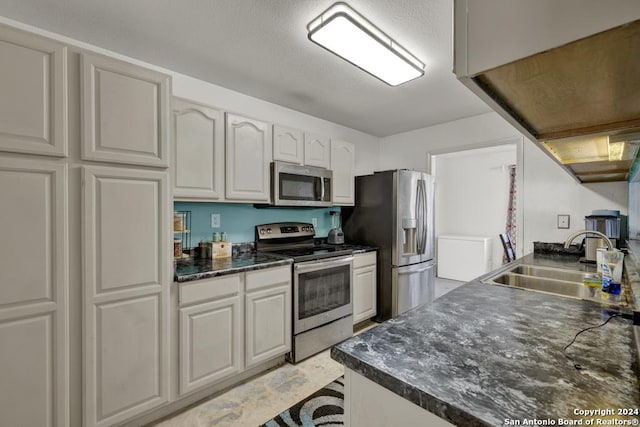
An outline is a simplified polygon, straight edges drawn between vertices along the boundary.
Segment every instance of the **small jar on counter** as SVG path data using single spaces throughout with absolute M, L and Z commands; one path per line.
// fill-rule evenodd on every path
M 174 258 L 182 258 L 183 253 L 182 249 L 182 240 L 178 238 L 174 238 Z

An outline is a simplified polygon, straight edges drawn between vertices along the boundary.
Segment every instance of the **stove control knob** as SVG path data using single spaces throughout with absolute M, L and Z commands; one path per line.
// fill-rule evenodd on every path
M 265 232 L 265 230 L 264 229 L 260 229 L 259 232 L 262 236 Z
M 266 232 L 269 234 L 273 233 L 272 232 L 272 229 L 271 228 L 267 228 Z
M 304 226 L 302 227 L 302 231 L 308 231 L 308 227 Z

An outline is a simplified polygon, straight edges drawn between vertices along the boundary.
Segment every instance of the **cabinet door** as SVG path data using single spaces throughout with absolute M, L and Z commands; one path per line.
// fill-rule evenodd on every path
M 246 319 L 246 366 L 249 367 L 286 353 L 290 351 L 292 334 L 292 295 L 291 270 L 289 266 L 247 272 L 246 281 L 245 311 Z
M 66 48 L 60 44 L 44 38 L 5 27 L 0 27 L 0 110 L 0 151 L 5 151 L 58 156 L 67 156 L 67 127 Z
M 330 168 L 330 157 L 331 153 L 330 140 L 329 138 L 310 133 L 305 133 L 304 136 L 305 145 L 304 150 L 304 164 L 306 165 L 326 168 Z
M 172 101 L 174 145 L 173 155 L 174 173 L 174 197 L 212 199 L 216 200 L 220 199 L 223 193 L 224 167 L 224 132 L 223 117 L 221 112 L 212 108 L 186 100 L 174 97 Z
M 242 347 L 243 341 L 242 306 L 240 296 L 236 295 L 185 308 L 179 309 L 180 335 L 180 393 L 183 394 L 213 383 L 232 374 L 242 372 Z
M 272 145 L 271 126 L 264 122 L 247 118 L 233 114 L 226 113 L 226 198 L 233 200 L 268 202 L 270 198 L 270 176 L 269 169 L 272 156 Z
M 354 324 L 370 318 L 376 315 L 376 266 L 369 266 L 354 270 L 353 293 L 353 314 Z
M 273 159 L 297 164 L 302 164 L 304 160 L 304 135 L 302 131 L 278 125 L 274 125 L 273 132 Z
M 161 405 L 168 400 L 169 375 L 168 354 L 168 299 L 171 255 L 168 236 L 170 236 L 168 184 L 168 172 L 143 171 L 104 167 L 83 167 L 83 221 L 82 225 L 83 237 L 84 337 L 83 343 L 84 379 L 84 426 L 109 426 Z
M 65 426 L 69 425 L 68 408 L 68 339 L 67 318 L 68 283 L 67 250 L 67 166 L 51 162 L 0 158 L 0 199 L 2 203 L 0 230 L 2 241 L 0 248 L 0 375 L 3 390 L 0 394 L 0 424 L 8 426 Z
M 168 126 L 170 118 L 170 76 L 110 58 L 85 53 L 81 55 L 82 105 L 81 112 L 83 141 L 82 146 L 82 158 L 88 160 L 112 162 L 147 166 L 168 167 Z
M 355 186 L 354 179 L 355 157 L 355 146 L 351 143 L 339 140 L 331 140 L 331 167 L 333 174 L 332 196 L 334 205 L 354 205 L 355 199 Z

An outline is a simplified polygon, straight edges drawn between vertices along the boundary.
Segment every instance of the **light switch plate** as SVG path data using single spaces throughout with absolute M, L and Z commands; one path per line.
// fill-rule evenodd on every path
M 211 227 L 214 228 L 219 228 L 220 226 L 220 214 L 211 214 Z
M 568 214 L 558 214 L 557 219 L 557 228 L 560 229 L 569 229 L 570 227 L 570 215 Z

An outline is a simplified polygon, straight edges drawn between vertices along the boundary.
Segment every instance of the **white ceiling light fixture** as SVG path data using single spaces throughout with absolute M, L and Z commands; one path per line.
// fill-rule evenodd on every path
M 425 64 L 397 43 L 365 18 L 360 15 L 343 2 L 337 2 L 307 25 L 309 39 L 314 42 L 391 86 L 396 86 L 423 76 Z

